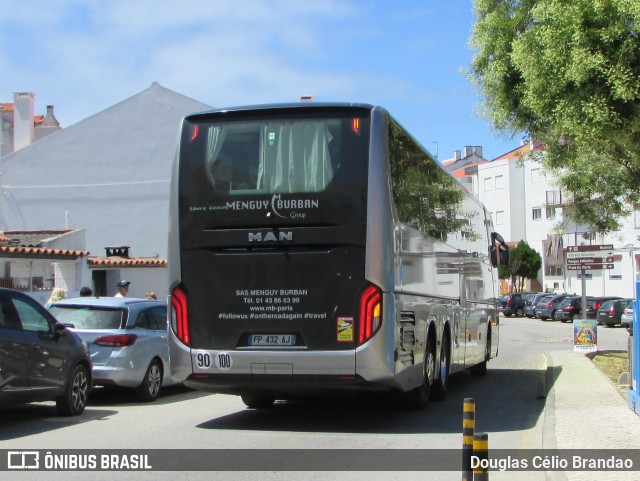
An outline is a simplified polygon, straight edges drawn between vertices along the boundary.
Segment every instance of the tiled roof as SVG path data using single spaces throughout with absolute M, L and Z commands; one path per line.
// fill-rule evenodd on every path
M 12 103 L 0 103 L 0 112 L 14 112 L 14 104 Z M 35 125 L 39 125 L 43 123 L 45 118 L 45 115 L 34 115 L 34 123 Z
M 0 232 L 0 255 L 7 257 L 57 258 L 73 259 L 90 255 L 88 251 L 68 249 L 50 248 L 45 242 L 72 232 L 74 230 L 45 230 L 33 231 L 15 230 Z
M 493 161 L 508 159 L 513 158 L 520 158 L 526 154 L 526 153 L 532 149 L 529 143 L 523 145 L 494 159 Z M 535 144 L 533 150 L 537 151 L 544 150 L 544 144 Z
M 86 251 L 48 248 L 44 247 L 20 246 L 8 246 L 0 246 L 0 256 L 18 257 L 55 258 L 68 258 L 75 259 L 79 257 L 87 256 L 90 252 Z
M 4 245 L 19 246 L 41 247 L 43 245 L 43 241 L 48 240 L 73 232 L 73 230 L 14 230 L 10 231 L 5 231 L 0 234 L 0 246 Z
M 89 267 L 163 267 L 167 266 L 167 260 L 155 257 L 127 257 L 129 258 L 112 256 L 110 257 L 90 257 L 87 262 Z

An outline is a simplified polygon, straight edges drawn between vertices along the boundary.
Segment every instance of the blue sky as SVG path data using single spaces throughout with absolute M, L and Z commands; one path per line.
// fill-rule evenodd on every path
M 154 80 L 167 88 L 216 107 L 247 104 L 295 101 L 302 95 L 313 95 L 317 101 L 353 101 L 382 105 L 425 146 L 445 161 L 466 145 L 483 145 L 484 157 L 490 160 L 519 146 L 519 140 L 492 131 L 489 122 L 478 114 L 480 99 L 461 71 L 470 64 L 473 53 L 467 45 L 474 19 L 471 0 L 403 0 L 399 2 L 376 0 L 317 0 L 306 2 L 283 0 L 36 0 L 23 2 L 0 0 L 0 102 L 12 102 L 14 92 L 36 92 L 36 114 L 44 114 L 48 104 L 55 105 L 55 115 L 65 128 L 149 87 Z

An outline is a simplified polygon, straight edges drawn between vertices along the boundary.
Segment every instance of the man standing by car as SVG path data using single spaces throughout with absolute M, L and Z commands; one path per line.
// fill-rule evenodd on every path
M 127 294 L 129 289 L 129 284 L 130 286 L 131 282 L 123 279 L 123 280 L 119 281 L 117 285 L 117 292 L 114 297 L 126 297 Z

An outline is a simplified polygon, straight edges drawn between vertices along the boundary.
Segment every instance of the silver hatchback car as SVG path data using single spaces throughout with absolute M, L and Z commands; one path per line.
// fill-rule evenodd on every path
M 114 385 L 132 388 L 138 400 L 147 402 L 156 400 L 162 385 L 175 384 L 170 376 L 167 323 L 167 307 L 165 302 L 140 299 L 112 297 L 83 297 L 62 300 L 51 306 L 50 311 L 55 317 L 88 344 L 93 368 L 93 385 L 104 386 Z

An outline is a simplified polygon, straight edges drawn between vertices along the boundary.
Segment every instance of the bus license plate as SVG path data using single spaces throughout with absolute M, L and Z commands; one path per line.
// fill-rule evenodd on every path
M 285 335 L 281 334 L 275 335 L 260 334 L 256 335 L 251 335 L 249 338 L 249 344 L 252 346 L 291 346 L 295 345 L 296 339 L 296 335 Z

